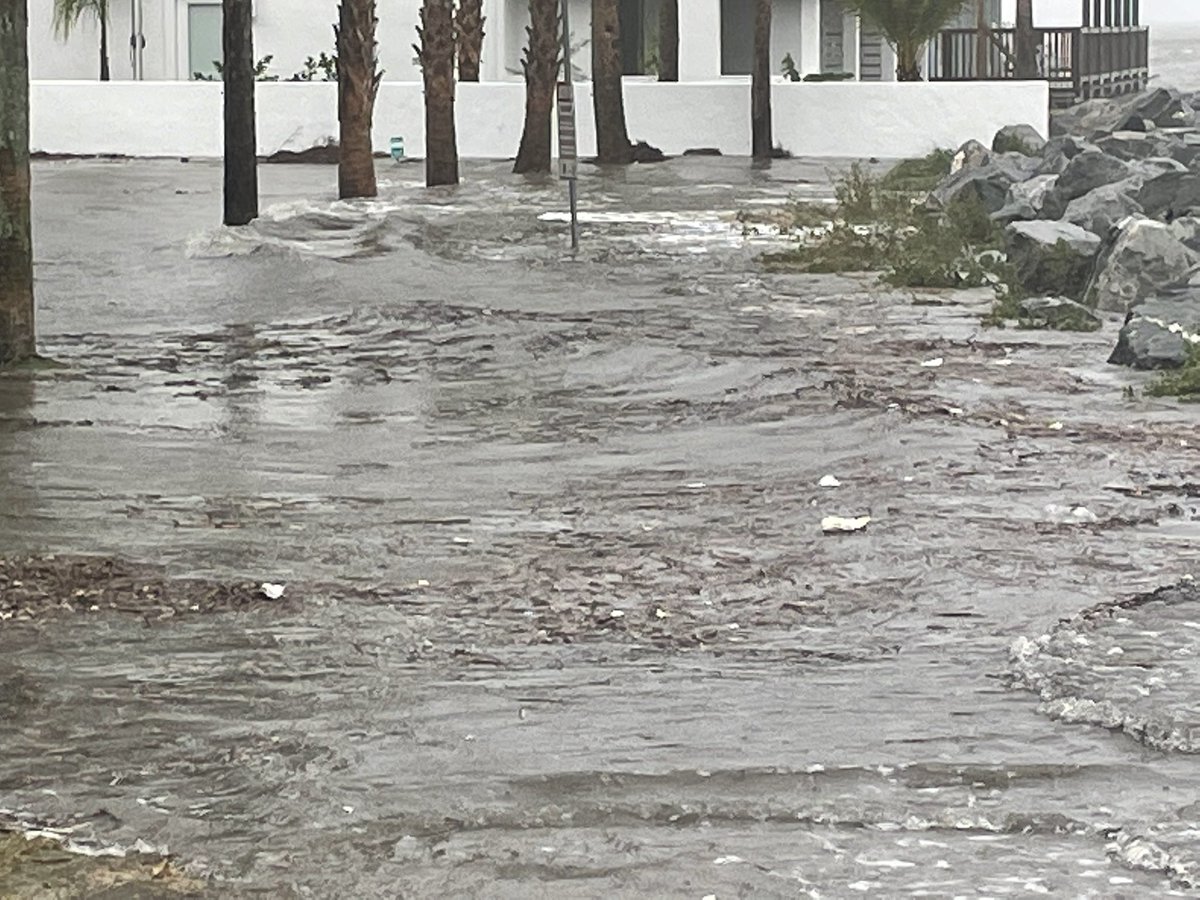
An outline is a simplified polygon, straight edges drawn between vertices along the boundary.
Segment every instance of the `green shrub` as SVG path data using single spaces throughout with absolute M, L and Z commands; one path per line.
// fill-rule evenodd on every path
M 1186 402 L 1200 402 L 1200 347 L 1193 347 L 1188 361 L 1183 367 L 1163 373 L 1147 387 L 1146 393 L 1151 396 L 1160 397 L 1175 397 Z
M 943 179 L 949 175 L 953 158 L 953 151 L 938 148 L 922 158 L 901 160 L 879 180 L 881 187 L 887 190 L 902 191 L 917 193 L 931 191 Z

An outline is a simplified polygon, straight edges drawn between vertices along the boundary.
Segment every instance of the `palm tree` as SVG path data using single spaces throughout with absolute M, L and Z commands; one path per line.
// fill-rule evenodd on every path
M 755 160 L 767 160 L 771 158 L 773 146 L 771 99 L 771 61 L 770 52 L 772 9 L 772 0 L 756 0 L 754 43 L 754 58 L 752 74 L 751 99 L 752 154 Z
M 423 0 L 420 16 L 421 24 L 417 29 L 421 45 L 414 45 L 423 71 L 425 100 L 426 150 L 426 186 L 457 184 L 459 180 L 455 112 L 455 54 L 456 48 L 453 0 Z
M 457 31 L 458 49 L 458 79 L 463 82 L 478 82 L 480 78 L 480 65 L 484 35 L 483 27 L 486 20 L 482 13 L 482 0 L 459 0 L 455 23 Z
M 845 0 L 846 6 L 879 29 L 895 50 L 897 57 L 896 78 L 901 81 L 921 81 L 920 59 L 923 48 L 951 20 L 961 12 L 968 0 Z
M 555 96 L 555 81 L 560 62 L 559 17 L 559 0 L 529 0 L 531 24 L 526 29 L 528 38 L 522 63 L 526 87 L 525 120 L 520 146 L 513 171 L 517 174 L 551 171 L 551 122 Z
M 258 216 L 258 196 L 255 118 L 255 71 L 252 28 L 252 0 L 223 0 L 223 25 L 224 131 L 224 224 L 232 226 L 246 225 Z
M 599 162 L 603 164 L 627 164 L 633 161 L 633 149 L 628 136 L 623 99 L 622 76 L 623 72 L 619 14 L 619 0 L 592 0 L 592 57 L 593 101 Z
M 108 45 L 108 0 L 54 0 L 53 20 L 55 31 L 62 40 L 68 39 L 73 28 L 85 14 L 93 16 L 98 21 L 100 32 L 100 81 L 110 81 Z
M 1033 23 L 1032 0 L 1017 0 L 1016 6 L 1015 67 L 1015 76 L 1020 79 L 1035 79 L 1039 76 L 1037 56 L 1037 38 Z
M 382 75 L 377 66 L 377 30 L 376 0 L 343 0 L 339 5 L 339 21 L 335 28 L 338 64 L 339 166 L 338 174 L 339 198 L 344 199 L 377 196 L 377 189 L 372 140 L 373 111 Z
M 678 70 L 679 54 L 679 0 L 661 0 L 659 12 L 659 64 L 658 81 L 663 82 L 677 82 L 679 78 Z
M 32 247 L 30 203 L 29 124 L 29 80 L 27 38 L 28 24 L 26 0 L 0 0 L 0 367 L 35 356 Z

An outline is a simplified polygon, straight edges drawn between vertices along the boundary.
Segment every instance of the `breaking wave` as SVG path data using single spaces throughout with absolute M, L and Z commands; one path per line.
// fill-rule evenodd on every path
M 1196 703 L 1196 685 L 1200 683 L 1200 588 L 1190 580 L 1118 603 L 1097 607 L 1060 623 L 1049 632 L 1035 639 L 1019 638 L 1009 650 L 1015 684 L 1040 695 L 1039 710 L 1052 718 L 1070 723 L 1090 724 L 1122 732 L 1152 749 L 1184 753 L 1200 753 L 1200 710 Z

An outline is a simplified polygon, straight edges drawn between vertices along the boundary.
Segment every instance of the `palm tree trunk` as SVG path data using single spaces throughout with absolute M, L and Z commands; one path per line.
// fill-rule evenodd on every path
M 772 9 L 772 0 L 756 0 L 751 100 L 752 155 L 755 160 L 767 160 L 771 158 L 773 147 L 771 98 L 771 63 L 770 52 Z
M 603 164 L 627 164 L 631 162 L 633 149 L 628 136 L 623 99 L 622 75 L 623 69 L 618 0 L 592 0 L 592 56 L 594 111 L 599 162 Z
M 97 9 L 100 31 L 100 78 L 102 82 L 110 80 L 110 73 L 108 43 L 108 5 L 107 0 L 101 0 Z
M 1015 54 L 1016 58 L 1015 75 L 1017 79 L 1035 79 L 1039 77 L 1037 58 L 1037 38 L 1033 22 L 1032 0 L 1016 0 L 1016 21 Z
M 421 12 L 421 24 L 417 30 L 421 43 L 416 49 L 422 66 L 425 92 L 426 158 L 426 186 L 459 184 L 458 159 L 455 118 L 455 53 L 456 47 L 452 0 L 424 0 Z
M 458 79 L 463 82 L 478 82 L 480 78 L 480 66 L 484 33 L 485 18 L 482 14 L 482 0 L 459 0 L 456 22 L 458 38 Z
M 923 81 L 920 66 L 920 54 L 922 45 L 918 43 L 901 42 L 896 45 L 897 63 L 896 75 L 898 81 L 906 82 Z
M 244 225 L 258 217 L 258 198 L 255 120 L 255 80 L 252 25 L 252 0 L 223 0 L 224 152 L 224 224 L 231 226 Z
M 554 104 L 556 75 L 559 68 L 559 0 L 529 0 L 531 23 L 527 30 L 528 40 L 523 61 L 526 89 L 525 117 L 522 137 L 513 172 L 517 174 L 551 171 L 551 115 Z
M 32 248 L 30 202 L 29 124 L 29 89 L 27 35 L 28 26 L 26 0 L 0 0 L 0 367 L 35 356 Z
M 382 74 L 377 69 L 377 31 L 376 0 L 342 0 L 339 6 L 339 22 L 335 29 L 339 71 L 338 85 L 339 143 L 340 151 L 338 175 L 339 197 L 343 199 L 377 196 L 377 189 L 372 140 L 373 111 Z
M 659 20 L 659 66 L 658 81 L 663 82 L 678 82 L 679 75 L 679 0 L 661 0 Z

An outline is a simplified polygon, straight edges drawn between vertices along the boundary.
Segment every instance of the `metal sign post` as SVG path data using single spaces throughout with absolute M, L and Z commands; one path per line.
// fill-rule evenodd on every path
M 569 0 L 562 0 L 564 78 L 557 86 L 557 108 L 559 151 L 559 176 L 568 183 L 571 223 L 571 250 L 577 250 L 579 245 L 577 186 L 578 159 L 576 138 L 573 72 L 571 57 L 569 18 Z

